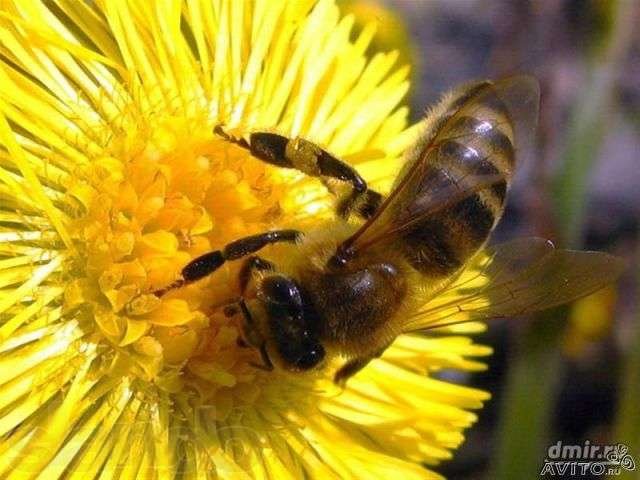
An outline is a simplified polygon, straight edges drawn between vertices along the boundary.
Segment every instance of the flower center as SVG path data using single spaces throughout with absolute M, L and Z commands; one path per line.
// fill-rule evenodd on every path
M 144 380 L 151 381 L 170 391 L 184 388 L 186 382 L 205 397 L 221 389 L 250 383 L 260 373 L 249 364 L 257 359 L 255 351 L 237 346 L 238 325 L 223 315 L 220 307 L 237 296 L 237 264 L 226 264 L 207 279 L 169 292 L 160 299 L 151 293 L 179 279 L 181 269 L 192 259 L 240 237 L 264 230 L 280 216 L 278 187 L 284 183 L 275 170 L 250 157 L 249 153 L 215 135 L 211 121 L 170 115 L 145 116 L 146 127 L 124 131 L 111 137 L 103 155 L 79 171 L 69 191 L 84 207 L 74 227 L 74 234 L 84 254 L 82 271 L 67 289 L 67 307 L 82 305 L 101 342 L 109 343 L 115 353 L 114 365 L 123 366 Z

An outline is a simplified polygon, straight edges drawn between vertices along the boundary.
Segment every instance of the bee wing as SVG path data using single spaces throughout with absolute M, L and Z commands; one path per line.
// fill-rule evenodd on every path
M 539 95 L 538 83 L 533 77 L 518 76 L 505 79 L 492 84 L 486 83 L 478 85 L 476 94 L 464 95 L 451 106 L 453 110 L 445 121 L 435 128 L 435 135 L 425 145 L 421 145 L 419 155 L 399 177 L 390 194 L 375 214 L 353 235 L 342 244 L 341 249 L 356 253 L 365 249 L 369 246 L 384 241 L 389 241 L 416 223 L 464 199 L 481 190 L 506 181 L 508 172 L 489 171 L 480 164 L 475 171 L 447 172 L 445 180 L 439 182 L 434 175 L 439 172 L 435 168 L 448 153 L 439 147 L 450 141 L 455 142 L 463 147 L 472 149 L 478 145 L 480 139 L 487 137 L 495 126 L 506 119 L 511 126 L 512 141 L 518 155 L 529 148 L 537 120 Z M 477 119 L 480 124 L 469 133 L 461 134 L 456 127 L 457 122 L 464 117 Z M 485 166 L 499 154 L 491 151 L 486 158 Z M 505 111 L 501 116 L 496 111 Z M 429 188 L 424 188 L 428 181 Z
M 423 308 L 407 319 L 403 326 L 405 332 L 438 328 L 474 321 L 522 315 L 557 306 L 590 294 L 612 282 L 621 274 L 623 267 L 622 259 L 600 252 L 578 251 L 556 249 L 550 241 L 537 238 L 526 238 L 499 245 L 478 254 L 472 261 L 455 279 L 433 295 Z

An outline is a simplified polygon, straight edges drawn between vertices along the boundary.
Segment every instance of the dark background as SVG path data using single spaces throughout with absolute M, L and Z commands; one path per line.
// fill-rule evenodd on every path
M 466 376 L 451 372 L 442 372 L 452 380 L 486 389 L 494 395 L 453 460 L 436 469 L 451 479 L 523 479 L 538 478 L 548 447 L 561 440 L 564 444 L 601 444 L 626 442 L 639 465 L 640 413 L 640 397 L 633 384 L 640 381 L 640 338 L 638 332 L 638 228 L 640 213 L 640 3 L 633 0 L 607 1 L 551 0 L 528 1 L 422 0 L 360 0 L 344 2 L 345 8 L 355 13 L 361 25 L 373 19 L 380 23 L 377 49 L 401 49 L 401 61 L 413 64 L 411 101 L 413 121 L 419 120 L 426 107 L 434 103 L 443 92 L 463 82 L 483 78 L 497 78 L 518 73 L 534 74 L 541 83 L 542 98 L 536 146 L 510 192 L 509 207 L 495 237 L 501 239 L 524 235 L 538 235 L 553 239 L 556 243 L 583 249 L 605 250 L 624 257 L 629 267 L 617 285 L 566 309 L 523 321 L 497 323 L 476 340 L 495 347 L 488 372 Z

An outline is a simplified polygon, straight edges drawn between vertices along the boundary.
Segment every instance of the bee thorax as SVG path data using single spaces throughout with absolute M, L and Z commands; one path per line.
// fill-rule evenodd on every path
M 323 273 L 313 278 L 306 279 L 306 284 L 316 305 L 316 311 L 321 312 L 322 320 L 320 324 L 320 338 L 341 353 L 349 355 L 370 349 L 378 343 L 375 339 L 384 337 L 390 326 L 390 321 L 406 297 L 407 287 L 404 276 L 400 274 L 396 265 L 389 263 L 377 263 L 355 271 Z

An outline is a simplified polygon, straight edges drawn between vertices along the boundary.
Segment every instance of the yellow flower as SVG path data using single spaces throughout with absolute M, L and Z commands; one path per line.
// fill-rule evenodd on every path
M 333 1 L 138 0 L 57 0 L 49 2 L 6 0 L 0 12 L 0 478 L 383 478 L 439 478 L 422 464 L 436 465 L 463 441 L 462 430 L 472 423 L 487 394 L 427 376 L 447 368 L 478 370 L 483 366 L 471 357 L 489 353 L 464 336 L 437 337 L 404 336 L 340 390 L 321 374 L 307 375 L 260 371 L 251 366 L 257 353 L 237 346 L 238 326 L 215 308 L 236 294 L 237 266 L 230 264 L 206 279 L 159 299 L 148 293 L 171 282 L 190 259 L 239 237 L 283 225 L 304 228 L 320 216 L 332 215 L 333 200 L 316 180 L 267 166 L 213 133 L 214 126 L 221 123 L 239 135 L 259 128 L 312 139 L 354 164 L 375 187 L 386 188 L 416 130 L 406 126 L 407 108 L 399 106 L 408 89 L 407 68 L 394 69 L 396 53 L 379 53 L 367 60 L 364 53 L 375 31 L 372 25 L 354 33 L 352 16 L 342 17 Z
M 398 51 L 399 57 L 398 62 L 402 64 L 409 63 L 412 67 L 413 77 L 415 77 L 417 65 L 421 65 L 421 59 L 412 43 L 407 26 L 401 16 L 388 7 L 380 0 L 342 0 L 341 9 L 346 13 L 354 15 L 356 29 L 360 26 L 364 27 L 371 22 L 375 22 L 377 27 L 375 36 L 369 50 L 384 50 L 393 49 Z
M 563 333 L 562 349 L 565 355 L 574 359 L 578 359 L 588 353 L 590 348 L 610 335 L 614 321 L 614 311 L 618 295 L 615 286 L 608 286 L 596 292 L 575 302 L 570 309 L 567 328 Z

